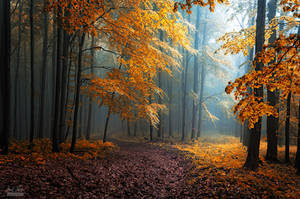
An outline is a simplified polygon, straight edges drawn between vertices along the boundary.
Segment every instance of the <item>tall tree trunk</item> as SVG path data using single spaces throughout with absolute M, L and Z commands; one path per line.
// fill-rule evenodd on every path
M 29 148 L 32 149 L 33 143 L 34 133 L 35 129 L 34 127 L 35 121 L 34 123 L 35 117 L 34 98 L 34 57 L 34 25 L 33 18 L 34 0 L 30 0 L 30 41 L 30 64 L 31 70 L 30 68 L 31 74 L 31 80 L 30 89 L 31 93 L 30 106 L 31 111 L 30 122 L 30 143 Z
M 14 83 L 14 107 L 14 119 L 13 130 L 12 130 L 14 139 L 15 138 L 17 138 L 17 127 L 19 122 L 18 121 L 17 114 L 18 116 L 18 93 L 19 79 L 19 75 L 21 52 L 21 45 L 22 37 L 21 24 L 23 7 L 23 3 L 21 2 L 19 2 L 18 24 L 18 37 L 17 56 L 17 60 Z
M 290 113 L 291 97 L 291 91 L 288 95 L 286 109 L 287 109 L 286 113 L 285 130 L 285 161 L 286 163 L 290 162 L 289 152 L 290 138 Z
M 198 104 L 198 100 L 194 97 L 193 99 L 192 124 L 192 128 L 191 139 L 194 139 L 196 132 L 196 124 Z M 198 92 L 198 88 L 199 83 L 198 76 L 199 78 L 198 60 L 198 54 L 197 54 L 195 55 L 194 56 L 194 83 L 193 88 L 194 94 L 197 94 Z M 194 46 L 195 50 L 198 50 L 199 46 L 199 40 L 200 14 L 200 6 L 197 6 L 197 11 L 196 26 L 195 37 Z
M 81 94 L 79 100 L 80 100 L 79 103 L 80 110 L 79 111 L 79 122 L 77 126 L 78 130 L 78 138 L 82 138 L 83 122 L 83 116 L 84 118 L 83 111 L 84 107 L 83 104 L 83 97 Z
M 202 117 L 202 105 L 203 101 L 204 87 L 206 73 L 205 66 L 205 62 L 202 62 L 201 64 L 200 85 L 199 102 L 198 101 L 199 111 L 198 122 L 197 133 L 197 137 L 200 137 L 201 135 Z M 205 49 L 207 37 L 207 23 L 206 21 L 203 25 L 202 37 L 201 46 L 202 49 Z M 205 11 L 205 19 L 209 18 L 208 17 L 208 13 L 209 12 Z
M 28 95 L 27 97 L 28 91 L 28 86 L 27 81 L 28 83 L 27 64 L 27 46 L 25 41 L 24 43 L 24 48 L 23 46 L 24 54 L 24 81 L 25 79 L 24 88 L 24 92 L 23 90 L 24 98 L 24 115 L 25 129 L 23 138 L 27 139 L 28 137 Z
M 153 126 L 151 120 L 149 121 L 150 125 L 150 130 L 149 128 L 150 132 L 149 130 L 150 136 L 149 134 L 150 138 L 150 142 L 151 141 L 153 140 Z M 149 97 L 149 104 L 153 103 L 152 102 L 152 99 L 150 95 Z
M 10 97 L 10 42 L 11 38 L 10 29 L 10 0 L 1 0 L 0 5 L 0 30 L 1 28 L 0 35 L 0 58 L 1 62 L 0 71 L 0 89 L 1 103 L 2 101 L 1 108 L 1 113 L 0 120 L 1 118 L 0 129 L 1 127 L 0 136 L 0 148 L 2 148 L 1 154 L 7 154 L 8 152 L 9 137 L 10 125 L 10 104 L 11 106 Z
M 44 114 L 45 100 L 45 96 L 46 90 L 45 92 L 46 84 L 46 73 L 47 65 L 48 45 L 48 24 L 49 26 L 48 19 L 48 15 L 46 11 L 44 11 L 43 21 L 44 25 L 43 47 L 42 64 L 41 69 L 42 67 L 41 73 L 41 77 L 40 98 L 39 117 L 39 124 L 38 137 L 41 138 L 43 137 L 44 133 Z M 48 6 L 47 5 L 47 2 L 48 1 L 44 0 L 44 7 Z
M 92 97 L 89 97 L 89 101 L 88 116 L 87 127 L 86 138 L 87 140 L 90 139 L 91 132 L 92 116 L 93 112 L 92 108 L 92 104 L 93 102 Z M 95 51 L 93 47 L 95 46 L 95 40 L 94 36 L 92 36 L 91 47 L 92 48 L 91 51 L 91 61 L 90 63 L 91 71 L 90 71 L 92 75 L 94 72 L 94 61 Z
M 185 139 L 186 120 L 186 106 L 187 90 L 187 77 L 189 65 L 189 55 L 187 51 L 186 50 L 185 61 L 185 67 L 183 83 L 183 91 L 182 108 L 182 131 L 181 140 L 184 141 Z
M 295 166 L 297 170 L 297 174 L 300 175 L 300 101 L 299 99 L 298 112 L 298 129 L 297 144 L 297 149 L 295 161 Z
M 64 133 L 65 135 L 65 128 L 66 104 L 66 96 L 67 90 L 68 72 L 68 67 L 69 49 L 70 42 L 69 39 L 70 39 L 69 34 L 65 31 L 63 31 L 63 50 L 62 73 L 62 79 L 61 90 L 60 109 L 60 113 L 59 132 L 59 138 L 60 142 L 63 138 Z
M 82 62 L 82 58 L 83 48 L 85 37 L 85 33 L 82 33 L 79 43 L 78 61 L 77 72 L 76 87 L 75 100 L 74 119 L 73 127 L 72 140 L 70 150 L 71 153 L 73 153 L 75 148 L 77 132 L 77 126 L 78 118 L 79 102 L 80 94 L 81 80 Z
M 277 161 L 277 139 L 278 127 L 279 123 L 277 118 L 273 116 L 267 116 L 267 149 L 266 160 L 271 161 Z M 276 13 L 277 4 L 277 0 L 272 0 L 268 2 L 268 7 L 269 11 L 268 14 L 268 18 L 269 22 L 275 17 Z M 278 102 L 278 91 L 276 91 L 272 92 L 268 90 L 267 93 L 267 99 L 270 105 L 275 106 Z M 276 30 L 274 30 L 269 40 L 269 44 L 275 42 L 276 38 Z
M 250 140 L 248 150 L 247 158 L 244 167 L 249 169 L 252 170 L 257 170 L 258 166 L 259 154 L 259 148 L 261 132 L 261 118 L 259 118 L 258 122 L 255 124 L 253 129 L 251 129 Z M 264 42 L 265 20 L 266 4 L 266 0 L 258 0 L 258 4 L 256 24 L 256 32 L 255 47 L 255 51 L 256 57 L 262 50 Z M 259 87 L 261 88 L 255 88 L 254 90 L 256 98 L 257 97 L 263 98 L 263 87 Z M 259 61 L 255 69 L 256 71 L 260 71 L 264 65 L 260 62 Z
M 169 81 L 168 91 L 169 101 L 169 118 L 168 116 L 169 120 L 169 137 L 173 136 L 173 83 L 171 78 Z
M 58 130 L 59 114 L 60 96 L 61 80 L 61 76 L 62 70 L 61 72 L 62 66 L 62 49 L 61 45 L 62 37 L 62 31 L 61 27 L 58 26 L 61 24 L 57 24 L 57 38 L 56 48 L 57 46 L 56 52 L 56 75 L 55 92 L 54 111 L 53 117 L 52 132 L 52 151 L 55 152 L 59 152 L 58 137 Z

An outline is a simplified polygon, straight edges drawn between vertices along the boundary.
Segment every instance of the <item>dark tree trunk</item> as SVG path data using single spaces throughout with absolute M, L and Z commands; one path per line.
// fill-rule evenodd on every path
M 92 104 L 93 102 L 92 97 L 89 97 L 89 101 L 88 116 L 87 127 L 86 138 L 87 140 L 90 139 L 91 132 L 92 116 L 93 112 L 92 108 Z M 90 61 L 91 72 L 93 75 L 94 71 L 94 60 L 95 52 L 93 48 L 95 45 L 95 40 L 94 36 L 92 36 L 91 47 L 92 48 L 91 53 L 91 63 Z
M 150 133 L 149 131 L 150 135 L 150 141 L 154 140 L 153 139 L 153 126 L 151 120 L 149 121 L 150 123 Z M 152 99 L 150 95 L 149 97 L 149 104 L 153 103 L 152 102 Z
M 79 120 L 78 124 L 76 128 L 78 128 L 78 138 L 80 138 L 81 140 L 82 136 L 82 132 L 83 128 L 82 129 L 83 125 L 83 116 L 84 118 L 83 113 L 83 108 L 84 110 L 83 101 L 83 96 L 81 95 L 80 94 L 79 101 L 80 99 L 79 104 Z
M 68 77 L 68 66 L 69 46 L 69 42 L 70 44 L 69 38 L 70 40 L 69 34 L 65 31 L 63 31 L 63 52 L 62 57 L 63 55 L 62 68 L 62 79 L 61 90 L 60 109 L 60 113 L 59 132 L 59 138 L 60 142 L 63 138 L 64 133 L 65 135 L 65 128 L 66 104 L 67 87 Z
M 189 55 L 188 51 L 185 51 L 185 65 L 183 78 L 182 83 L 183 81 L 182 89 L 183 89 L 182 106 L 182 131 L 181 140 L 183 141 L 185 140 L 186 120 L 186 108 L 187 90 L 187 79 L 189 64 Z M 188 16 L 188 22 L 192 21 L 191 20 L 191 16 L 189 14 Z
M 62 30 L 59 26 L 57 29 L 57 39 L 56 48 L 57 46 L 56 53 L 56 75 L 55 92 L 54 111 L 53 117 L 52 132 L 52 151 L 55 152 L 59 152 L 58 137 L 58 130 L 59 114 L 60 94 L 61 82 L 61 78 L 62 58 L 62 52 L 61 48 L 62 34 Z
M 39 124 L 38 137 L 41 138 L 43 137 L 44 127 L 44 114 L 45 100 L 45 96 L 46 90 L 45 92 L 46 84 L 46 73 L 47 65 L 48 45 L 48 24 L 49 26 L 48 19 L 48 15 L 46 11 L 44 13 L 43 19 L 44 27 L 43 46 L 42 64 L 41 69 L 42 67 L 41 74 L 41 78 L 40 97 L 39 118 Z M 47 5 L 47 1 L 45 0 L 44 1 L 44 7 L 48 6 Z
M 278 127 L 279 123 L 278 122 L 278 118 L 271 116 L 267 116 L 267 149 L 266 160 L 271 161 L 277 161 L 277 139 Z M 275 17 L 276 13 L 277 4 L 277 0 L 270 0 L 268 4 L 268 10 L 269 8 L 268 17 L 269 22 Z M 272 92 L 268 90 L 267 93 L 267 99 L 270 105 L 275 106 L 278 102 L 278 91 L 276 91 Z M 276 38 L 276 30 L 274 30 L 269 40 L 269 44 L 275 42 Z
M 9 137 L 10 125 L 10 104 L 11 106 L 10 97 L 10 39 L 11 41 L 10 34 L 10 0 L 1 0 L 0 5 L 0 30 L 1 28 L 0 35 L 0 58 L 1 62 L 0 73 L 0 94 L 1 98 L 0 102 L 2 102 L 1 107 L 1 115 L 0 117 L 1 121 L 0 126 L 1 130 L 0 135 L 0 148 L 2 148 L 1 154 L 7 154 L 8 152 Z
M 31 113 L 30 120 L 30 143 L 29 148 L 32 149 L 33 143 L 34 133 L 35 129 L 34 127 L 34 123 L 35 115 L 34 117 L 35 112 L 34 105 L 34 38 L 34 33 L 33 18 L 34 0 L 30 0 L 30 22 L 30 64 L 31 70 L 30 68 L 31 74 L 31 78 L 30 91 L 31 95 L 30 104 Z
M 259 154 L 259 148 L 261 132 L 261 118 L 259 118 L 258 122 L 255 124 L 253 129 L 251 129 L 250 140 L 248 150 L 247 158 L 244 167 L 249 169 L 252 170 L 257 170 L 258 166 Z M 262 50 L 264 42 L 265 20 L 266 4 L 266 0 L 258 0 L 258 4 L 256 24 L 256 31 L 255 50 L 255 54 L 258 55 Z M 256 97 L 258 97 L 262 98 L 263 96 L 263 87 L 259 87 L 261 88 L 255 88 L 254 91 Z M 263 65 L 259 61 L 255 69 L 257 71 L 261 70 Z
M 17 60 L 14 83 L 14 97 L 15 95 L 14 102 L 14 115 L 13 130 L 12 130 L 14 139 L 15 138 L 17 138 L 17 130 L 20 130 L 18 129 L 17 128 L 18 124 L 19 124 L 17 116 L 18 114 L 18 108 L 17 110 L 18 104 L 18 95 L 19 77 L 20 64 L 21 52 L 21 45 L 22 37 L 21 24 L 23 7 L 23 3 L 21 2 L 19 2 L 19 8 L 18 19 L 19 23 L 18 24 L 18 37 L 17 56 Z
M 106 118 L 104 131 L 103 138 L 103 143 L 105 143 L 107 138 L 107 133 L 108 125 L 111 113 L 111 109 L 109 108 Z
M 291 91 L 288 95 L 287 101 L 287 105 L 286 109 L 287 109 L 286 113 L 285 130 L 285 161 L 286 163 L 290 162 L 289 152 L 290 138 L 290 113 L 291 97 Z
M 299 100 L 298 111 L 298 129 L 297 144 L 297 149 L 295 162 L 295 166 L 297 170 L 297 174 L 300 175 L 300 102 Z
M 71 153 L 73 153 L 75 148 L 77 132 L 78 113 L 79 107 L 80 90 L 81 84 L 81 79 L 82 61 L 82 55 L 83 51 L 82 51 L 84 43 L 85 37 L 85 33 L 83 33 L 80 38 L 79 44 L 78 61 L 77 71 L 76 86 L 75 100 L 74 119 L 73 127 L 72 140 L 70 150 Z
M 194 55 L 194 83 L 193 88 L 194 94 L 197 94 L 198 92 L 199 79 L 198 58 L 198 54 Z M 192 115 L 192 128 L 191 139 L 195 139 L 194 138 L 196 134 L 196 124 L 198 104 L 198 100 L 195 98 L 193 98 L 193 108 Z M 198 50 L 199 46 L 199 38 L 200 14 L 200 8 L 201 7 L 197 6 L 197 11 L 196 26 L 195 37 L 195 41 L 194 46 L 195 50 Z
M 131 136 L 131 132 L 129 131 L 131 131 L 130 126 L 130 122 L 131 121 L 127 120 L 127 133 L 129 137 Z

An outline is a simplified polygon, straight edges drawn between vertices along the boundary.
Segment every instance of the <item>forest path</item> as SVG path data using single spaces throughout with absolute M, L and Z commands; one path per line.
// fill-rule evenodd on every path
M 12 187 L 23 186 L 26 198 L 55 198 L 59 197 L 66 198 L 189 198 L 189 192 L 187 182 L 192 163 L 174 149 L 164 149 L 160 147 L 144 143 L 123 142 L 115 140 L 111 140 L 120 147 L 120 150 L 109 155 L 102 159 L 96 160 L 74 160 L 70 159 L 49 161 L 44 165 L 29 165 L 25 167 L 16 165 L 4 166 L 0 166 L 0 192 L 2 193 L 8 186 Z

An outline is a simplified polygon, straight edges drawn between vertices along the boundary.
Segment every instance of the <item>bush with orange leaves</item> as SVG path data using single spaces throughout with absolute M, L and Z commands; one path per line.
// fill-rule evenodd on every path
M 69 141 L 60 144 L 61 152 L 57 153 L 52 153 L 52 145 L 50 139 L 46 138 L 44 139 L 37 139 L 33 141 L 33 149 L 31 150 L 28 149 L 29 143 L 28 141 L 12 141 L 9 149 L 10 153 L 7 155 L 0 155 L 0 164 L 8 164 L 14 162 L 19 162 L 22 164 L 32 163 L 39 164 L 46 164 L 47 160 L 54 159 L 63 159 L 67 158 L 80 159 L 90 159 L 103 158 L 108 152 L 112 152 L 119 149 L 117 146 L 110 142 L 105 142 L 93 140 L 78 140 L 75 153 L 70 153 L 69 151 L 70 145 Z

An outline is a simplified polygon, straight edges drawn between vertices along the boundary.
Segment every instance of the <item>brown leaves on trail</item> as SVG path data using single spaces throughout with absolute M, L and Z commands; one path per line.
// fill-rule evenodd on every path
M 145 144 L 119 142 L 120 147 L 120 151 L 102 159 L 90 160 L 67 159 L 65 160 L 50 160 L 44 165 L 30 165 L 23 167 L 16 165 L 10 167 L 5 165 L 0 165 L 0 194 L 9 186 L 14 187 L 19 185 L 23 185 L 26 198 L 118 198 L 181 198 L 183 195 L 183 188 L 187 186 L 186 181 L 191 165 L 190 161 L 188 161 L 182 156 L 173 151 L 168 151 L 160 148 Z

